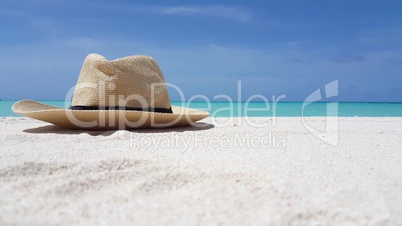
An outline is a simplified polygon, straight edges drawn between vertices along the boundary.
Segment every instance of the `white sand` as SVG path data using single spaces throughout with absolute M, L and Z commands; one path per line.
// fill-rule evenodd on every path
M 221 118 L 212 120 L 215 125 L 200 129 L 188 127 L 171 130 L 110 131 L 102 132 L 69 131 L 37 121 L 25 118 L 0 118 L 0 225 L 121 225 L 125 224 L 150 225 L 340 225 L 402 225 L 402 118 L 340 118 L 339 146 L 331 146 L 316 138 L 303 127 L 300 118 L 278 118 L 276 127 L 255 128 L 244 122 L 230 122 L 228 126 L 220 127 L 221 122 L 229 119 Z M 309 122 L 317 128 L 323 128 L 325 118 L 309 118 Z M 268 122 L 270 118 L 253 118 L 259 122 Z M 242 143 L 244 136 L 250 143 Z M 188 149 L 182 144 L 189 141 Z M 159 142 L 158 147 L 151 142 Z

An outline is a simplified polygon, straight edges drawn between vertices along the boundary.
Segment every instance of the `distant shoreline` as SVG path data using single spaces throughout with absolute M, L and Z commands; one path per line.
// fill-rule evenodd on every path
M 327 112 L 328 106 L 334 106 L 334 103 L 330 102 L 316 102 L 303 104 L 303 102 L 279 102 L 274 104 L 270 102 L 266 104 L 265 102 L 231 102 L 214 101 L 208 103 L 199 101 L 185 102 L 172 101 L 172 105 L 188 107 L 205 110 L 209 111 L 212 117 L 283 117 L 324 117 L 328 116 L 351 117 L 402 117 L 402 103 L 386 102 L 341 102 L 337 103 L 337 111 L 333 112 L 331 111 Z M 4 100 L 0 102 L 0 117 L 19 116 L 12 112 L 11 107 L 16 101 L 6 101 Z M 71 103 L 63 101 L 39 101 L 46 104 L 63 108 L 68 108 Z
M 376 104 L 380 103 L 385 104 L 402 104 L 402 100 L 401 102 L 391 101 L 336 101 L 339 103 L 357 103 L 372 104 Z M 37 100 L 35 101 L 42 102 L 64 102 L 64 100 Z M 282 101 L 282 100 L 277 103 L 302 103 L 305 101 Z M 317 101 L 313 103 L 332 103 L 335 101 Z M 212 103 L 230 103 L 227 101 L 209 101 Z M 16 102 L 20 100 L 4 99 L 0 99 L 0 101 L 12 101 Z M 250 101 L 250 103 L 264 103 L 264 101 Z M 245 103 L 248 101 L 235 101 L 233 102 L 240 103 Z M 170 101 L 176 103 L 178 103 L 182 101 L 172 100 Z M 203 102 L 205 101 L 191 101 L 199 103 Z M 187 102 L 188 100 L 184 101 Z

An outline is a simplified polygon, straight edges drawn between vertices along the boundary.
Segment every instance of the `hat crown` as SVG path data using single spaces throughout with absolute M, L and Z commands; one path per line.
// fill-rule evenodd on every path
M 164 108 L 169 109 L 171 105 L 164 77 L 157 63 L 152 57 L 140 55 L 130 56 L 109 61 L 101 55 L 92 53 L 86 57 L 79 76 L 72 101 L 72 106 L 122 107 L 137 108 Z

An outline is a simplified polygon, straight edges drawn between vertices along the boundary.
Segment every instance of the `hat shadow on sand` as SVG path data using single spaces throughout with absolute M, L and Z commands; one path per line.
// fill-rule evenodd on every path
M 61 134 L 74 135 L 86 133 L 92 136 L 109 136 L 120 130 L 96 130 L 97 131 L 91 130 L 71 130 L 61 127 L 54 125 L 45 125 L 47 126 L 42 126 L 35 128 L 31 128 L 23 130 L 23 132 L 35 134 Z M 163 128 L 141 129 L 133 129 L 121 130 L 119 131 L 125 131 L 139 133 L 165 133 L 176 132 L 197 131 L 208 130 L 214 128 L 214 125 L 212 124 L 201 122 L 197 122 L 195 126 L 189 126 L 175 127 Z

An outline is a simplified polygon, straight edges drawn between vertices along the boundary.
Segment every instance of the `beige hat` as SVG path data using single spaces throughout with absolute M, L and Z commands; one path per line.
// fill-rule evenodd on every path
M 190 125 L 209 116 L 208 112 L 171 105 L 166 83 L 162 73 L 157 63 L 152 57 L 139 55 L 130 56 L 110 61 L 98 54 L 89 54 L 84 62 L 73 95 L 71 107 L 67 109 L 52 106 L 29 100 L 23 100 L 14 104 L 12 109 L 15 113 L 71 129 L 85 129 L 90 130 L 113 129 L 147 128 L 154 127 L 169 127 Z

